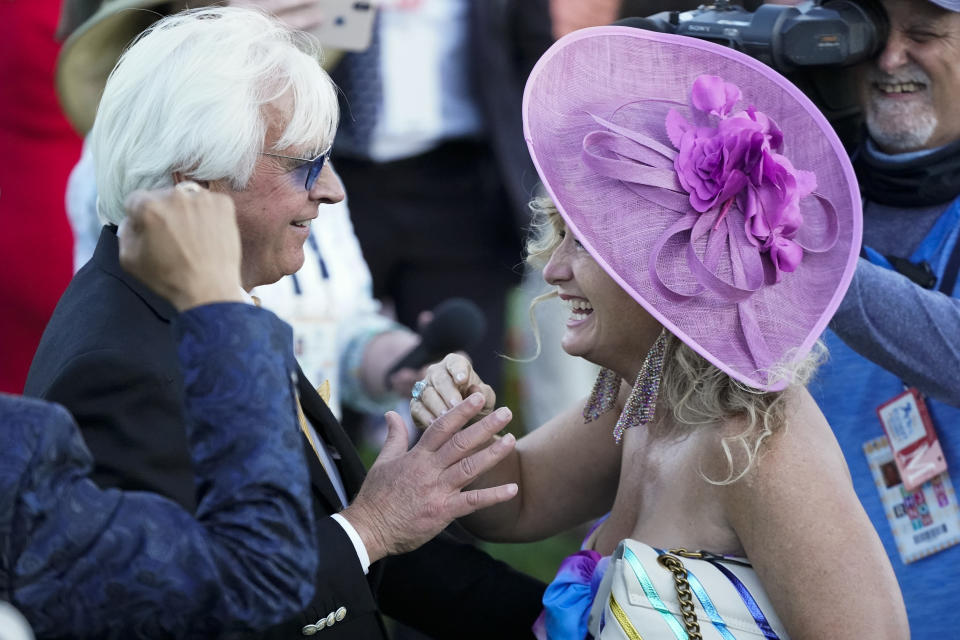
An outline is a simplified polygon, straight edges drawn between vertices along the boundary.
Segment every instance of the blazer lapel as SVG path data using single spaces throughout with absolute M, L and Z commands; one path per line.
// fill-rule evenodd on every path
M 298 386 L 301 405 L 305 415 L 326 443 L 334 448 L 339 455 L 339 460 L 335 460 L 349 500 L 355 496 L 365 476 L 365 469 L 347 435 L 322 399 L 298 367 Z M 132 290 L 165 322 L 170 322 L 177 314 L 176 309 L 166 300 L 155 293 L 123 269 L 119 263 L 119 249 L 116 235 L 117 226 L 107 225 L 102 229 L 93 259 L 100 268 L 121 280 Z M 304 439 L 312 484 L 328 504 L 331 513 L 341 511 L 342 504 L 326 472 L 308 441 Z
M 140 281 L 123 269 L 119 262 L 119 247 L 117 237 L 117 225 L 107 225 L 103 227 L 92 259 L 98 267 L 117 278 L 138 295 L 151 309 L 162 320 L 169 323 L 178 313 L 175 307 L 164 298 L 155 293 Z
M 339 497 L 327 473 L 307 439 L 304 436 L 303 441 L 306 457 L 308 461 L 308 469 L 310 473 L 311 483 L 314 489 L 326 504 L 328 514 L 336 513 L 340 511 L 343 507 Z M 316 513 L 315 516 L 320 517 L 325 514 Z
M 305 415 L 325 442 L 334 449 L 339 458 L 335 460 L 349 500 L 354 498 L 364 480 L 366 471 L 351 441 L 335 417 L 298 366 L 298 385 L 301 405 Z M 323 474 L 326 485 L 330 485 L 329 491 L 336 495 L 330 482 Z M 320 467 L 319 461 L 311 454 L 311 458 Z M 315 484 L 318 479 L 314 473 L 313 477 Z M 340 504 L 338 499 L 333 504 Z

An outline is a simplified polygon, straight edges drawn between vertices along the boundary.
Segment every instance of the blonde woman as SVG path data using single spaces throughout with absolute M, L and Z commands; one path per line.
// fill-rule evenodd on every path
M 518 482 L 518 497 L 462 520 L 479 537 L 501 541 L 534 541 L 608 514 L 591 532 L 581 551 L 566 560 L 544 597 L 545 612 L 534 629 L 540 638 L 908 638 L 903 601 L 884 551 L 852 488 L 844 460 L 828 425 L 804 386 L 819 357 L 818 338 L 850 282 L 860 243 L 860 205 L 850 164 L 829 125 L 810 102 L 782 77 L 745 55 L 705 42 L 617 26 L 578 31 L 560 40 L 540 61 L 528 81 L 523 110 L 527 143 L 551 200 L 536 202 L 538 235 L 529 247 L 530 260 L 543 264 L 544 279 L 570 310 L 561 346 L 603 368 L 591 394 L 521 440 L 507 458 L 482 478 L 477 487 Z M 488 390 L 462 357 L 450 356 L 416 387 L 411 412 L 423 424 L 446 410 L 469 390 Z

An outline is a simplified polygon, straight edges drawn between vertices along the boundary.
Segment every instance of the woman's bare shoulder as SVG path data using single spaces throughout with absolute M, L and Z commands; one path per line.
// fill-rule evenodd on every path
M 812 465 L 819 467 L 834 468 L 849 480 L 849 474 L 842 452 L 832 429 L 821 410 L 805 387 L 795 387 L 785 391 L 785 399 L 784 424 L 770 436 L 766 457 L 772 458 L 771 462 L 785 463 L 789 460 L 793 460 L 805 466 Z
M 794 637 L 827 637 L 830 626 L 846 630 L 828 637 L 852 637 L 848 631 L 851 627 L 869 630 L 863 637 L 904 637 L 905 619 L 902 602 L 893 573 L 877 534 L 854 492 L 845 460 L 827 421 L 805 388 L 786 390 L 783 425 L 764 440 L 752 468 L 742 479 L 717 489 L 726 519 L 751 560 L 781 618 Z M 873 597 L 849 604 L 849 584 L 873 584 Z M 835 572 L 837 558 L 844 558 L 844 573 Z M 809 584 L 818 584 L 818 590 L 809 590 Z
M 842 452 L 829 424 L 808 391 L 801 386 L 784 390 L 782 418 L 765 433 L 762 425 L 750 425 L 747 419 L 742 417 L 729 420 L 712 431 L 702 442 L 703 460 L 702 466 L 707 477 L 713 480 L 735 477 L 741 478 L 730 484 L 734 494 L 757 490 L 756 483 L 775 486 L 782 482 L 790 482 L 809 473 L 824 474 L 849 483 L 849 473 Z

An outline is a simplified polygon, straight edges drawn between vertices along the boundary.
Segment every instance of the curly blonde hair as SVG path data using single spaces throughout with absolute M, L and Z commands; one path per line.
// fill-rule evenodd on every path
M 726 462 L 727 472 L 722 478 L 710 478 L 700 471 L 708 482 L 719 485 L 729 484 L 738 480 L 748 473 L 757 460 L 762 443 L 775 432 L 785 427 L 786 391 L 768 392 L 749 387 L 729 376 L 675 336 L 668 333 L 658 400 L 672 415 L 672 424 L 658 426 L 664 434 L 679 435 L 678 429 L 742 421 L 745 426 L 740 432 L 720 439 Z M 527 247 L 527 264 L 542 270 L 560 243 L 565 225 L 554 204 L 549 198 L 541 197 L 529 203 L 533 215 Z M 819 340 L 809 355 L 798 360 L 785 358 L 792 363 L 773 372 L 773 378 L 788 381 L 790 387 L 804 387 L 827 355 L 825 346 Z M 540 339 L 533 312 L 536 305 L 557 295 L 554 290 L 534 298 L 530 306 L 530 315 L 538 354 L 540 349 Z

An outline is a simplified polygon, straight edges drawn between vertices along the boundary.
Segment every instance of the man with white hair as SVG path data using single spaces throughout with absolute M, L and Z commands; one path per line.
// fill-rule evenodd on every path
M 868 135 L 853 157 L 864 201 L 864 250 L 852 285 L 830 326 L 835 333 L 826 335 L 831 356 L 811 389 L 841 442 L 859 496 L 882 539 L 898 577 L 908 611 L 913 638 L 950 637 L 960 625 L 955 578 L 960 571 L 960 518 L 955 489 L 960 478 L 960 305 L 957 276 L 960 265 L 960 63 L 960 2 L 956 0 L 881 0 L 890 22 L 889 36 L 878 56 L 855 69 Z M 902 416 L 929 416 L 929 428 L 921 421 L 891 419 L 894 409 Z
M 247 291 L 297 271 L 304 261 L 303 246 L 314 218 L 322 225 L 323 205 L 340 201 L 344 195 L 327 162 L 338 118 L 335 88 L 319 66 L 312 40 L 257 12 L 232 8 L 210 8 L 181 13 L 157 22 L 124 54 L 108 81 L 90 138 L 97 174 L 100 216 L 116 224 L 123 219 L 122 199 L 133 189 L 163 187 L 190 179 L 209 191 L 228 194 L 235 204 L 243 256 L 237 287 Z M 509 435 L 484 446 L 509 420 L 509 411 L 500 410 L 462 431 L 458 429 L 483 406 L 479 394 L 440 421 L 434 433 L 406 453 L 404 424 L 393 414 L 384 451 L 367 476 L 347 437 L 309 383 L 300 375 L 297 386 L 304 415 L 301 424 L 309 456 L 320 551 L 315 600 L 297 619 L 276 630 L 277 637 L 324 632 L 326 637 L 385 637 L 379 609 L 404 622 L 441 637 L 525 637 L 538 612 L 542 585 L 473 549 L 436 534 L 455 517 L 513 497 L 515 485 L 480 492 L 460 491 L 478 474 L 511 451 L 514 441 Z M 193 509 L 193 488 L 183 431 L 183 380 L 172 366 L 175 356 L 168 324 L 176 311 L 118 268 L 115 228 L 105 227 L 92 260 L 76 275 L 54 312 L 31 368 L 25 393 L 64 403 L 77 418 L 96 460 L 95 478 L 105 484 L 158 491 Z

